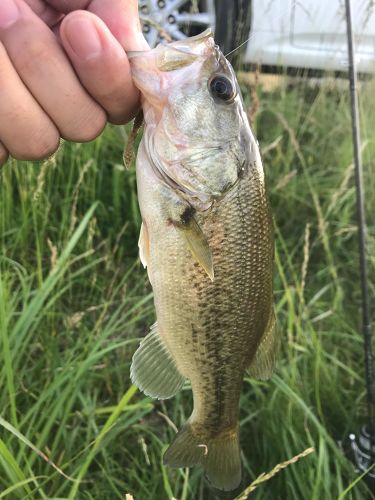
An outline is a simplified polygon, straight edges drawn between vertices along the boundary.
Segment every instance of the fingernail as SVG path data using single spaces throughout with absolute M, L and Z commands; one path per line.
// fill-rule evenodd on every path
M 88 19 L 82 18 L 74 17 L 70 19 L 67 19 L 64 28 L 65 36 L 71 48 L 79 58 L 88 60 L 95 57 L 101 52 L 102 48 L 101 41 L 97 30 L 95 24 Z
M 15 22 L 16 22 L 19 16 L 19 10 L 17 4 L 12 0 L 0 0 L 0 28 L 4 29 L 9 27 Z

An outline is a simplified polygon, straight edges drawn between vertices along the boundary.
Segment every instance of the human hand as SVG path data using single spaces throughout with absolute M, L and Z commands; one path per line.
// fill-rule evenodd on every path
M 118 124 L 127 123 L 134 115 L 138 106 L 139 94 L 132 82 L 126 51 L 148 49 L 139 25 L 138 0 L 0 0 L 0 166 L 5 163 L 9 154 L 16 159 L 31 160 L 46 158 L 57 150 L 61 138 L 77 142 L 90 141 L 99 135 L 108 121 Z

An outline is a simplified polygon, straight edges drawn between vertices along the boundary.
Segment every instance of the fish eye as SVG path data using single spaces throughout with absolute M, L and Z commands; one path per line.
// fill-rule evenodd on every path
M 233 84 L 230 79 L 223 75 L 217 75 L 210 79 L 209 84 L 209 89 L 212 96 L 226 102 L 232 102 L 236 96 L 236 92 Z

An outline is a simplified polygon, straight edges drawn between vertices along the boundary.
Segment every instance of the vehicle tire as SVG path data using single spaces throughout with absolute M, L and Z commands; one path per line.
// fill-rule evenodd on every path
M 249 38 L 250 34 L 251 18 L 251 0 L 215 0 L 215 6 L 216 20 L 215 39 L 225 55 L 238 47 Z M 246 43 L 239 49 L 235 51 L 230 59 L 234 66 L 238 66 L 241 61 L 241 56 L 246 46 Z
M 200 33 L 211 26 L 215 32 L 215 40 L 225 54 L 233 50 L 249 38 L 249 34 L 251 18 L 251 0 L 197 0 L 184 0 L 177 2 L 170 0 L 139 0 L 139 9 L 144 35 L 152 48 L 164 39 L 179 39 Z M 230 61 L 237 66 L 246 44 L 234 53 Z

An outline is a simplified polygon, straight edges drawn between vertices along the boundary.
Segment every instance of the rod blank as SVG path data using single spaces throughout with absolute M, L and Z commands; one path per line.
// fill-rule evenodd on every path
M 366 229 L 363 178 L 361 154 L 361 144 L 359 114 L 356 64 L 354 52 L 354 39 L 352 23 L 351 6 L 350 0 L 345 0 L 346 10 L 347 31 L 349 70 L 350 93 L 351 99 L 352 131 L 353 150 L 355 170 L 356 195 L 358 231 L 360 273 L 362 300 L 362 331 L 364 338 L 365 364 L 369 426 L 369 431 L 372 436 L 375 432 L 375 390 L 373 364 L 372 343 L 371 318 L 369 291 L 369 282 L 367 258 Z

